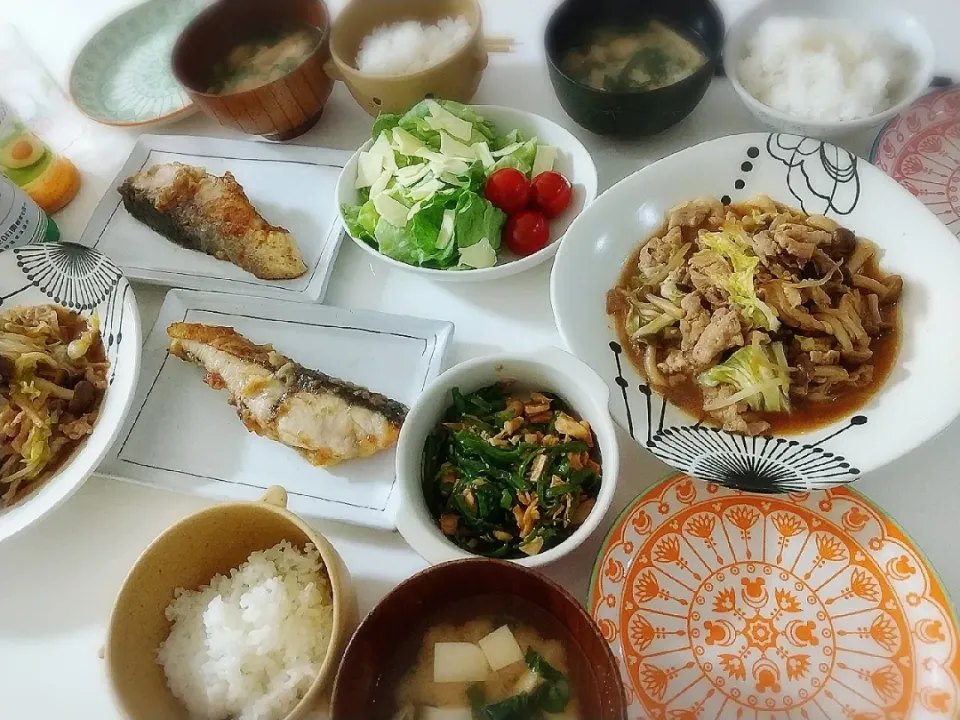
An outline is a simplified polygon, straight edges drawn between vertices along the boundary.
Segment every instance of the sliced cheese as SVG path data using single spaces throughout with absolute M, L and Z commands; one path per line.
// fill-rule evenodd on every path
M 480 269 L 494 266 L 496 263 L 497 256 L 488 239 L 485 237 L 479 241 L 468 247 L 460 250 L 460 263 L 469 267 Z
M 448 133 L 441 131 L 440 134 L 441 143 L 440 148 L 440 153 L 445 156 L 470 160 L 476 160 L 477 156 L 475 150 L 471 147 L 450 136 Z
M 504 624 L 481 639 L 478 644 L 484 654 L 491 669 L 496 671 L 523 660 L 523 653 L 519 644 L 508 626 Z
M 386 193 L 382 193 L 373 198 L 374 207 L 383 219 L 395 226 L 401 228 L 406 225 L 409 209 L 404 205 Z
M 484 682 L 490 672 L 484 655 L 477 644 L 464 642 L 439 642 L 434 645 L 434 682 L 440 683 L 453 682 Z
M 542 173 L 553 170 L 557 155 L 557 147 L 550 145 L 538 145 L 536 154 L 532 169 L 532 178 Z
M 460 118 L 446 110 L 436 100 L 426 100 L 430 115 L 427 121 L 430 126 L 436 130 L 445 129 L 454 137 L 462 141 L 469 141 L 472 135 L 473 127 L 471 123 Z
M 444 249 L 449 246 L 454 237 L 455 223 L 455 212 L 452 208 L 444 211 L 436 244 L 437 249 Z
M 423 706 L 419 717 L 423 720 L 473 720 L 472 712 L 470 708 L 453 707 L 443 707 Z
M 383 159 L 383 167 L 396 172 L 397 166 L 393 148 L 391 147 L 386 133 L 381 133 L 371 147 L 368 152 L 373 155 L 380 155 Z
M 382 172 L 384 159 L 382 155 L 365 152 L 361 152 L 358 158 L 358 170 L 355 185 L 357 189 L 369 187 L 375 182 Z
M 419 164 L 409 165 L 399 169 L 396 173 L 396 177 L 397 181 L 401 186 L 408 187 L 417 183 L 427 175 L 430 171 L 430 167 L 428 163 L 417 163 Z
M 428 181 L 422 182 L 411 188 L 409 194 L 412 199 L 416 201 L 427 200 L 433 196 L 447 185 L 439 179 L 431 177 Z
M 402 154 L 407 156 L 414 155 L 416 151 L 425 147 L 424 143 L 404 129 L 398 127 L 393 129 L 392 135 L 393 139 L 392 147 Z
M 492 155 L 486 142 L 480 142 L 474 144 L 472 147 L 477 157 L 481 162 L 484 168 L 487 169 L 495 164 L 495 160 Z
M 393 172 L 388 169 L 384 169 L 380 175 L 370 188 L 370 198 L 373 199 L 383 193 L 387 188 L 393 176 Z
M 413 218 L 420 210 L 422 206 L 422 202 L 417 202 L 408 210 L 406 219 L 408 223 Z

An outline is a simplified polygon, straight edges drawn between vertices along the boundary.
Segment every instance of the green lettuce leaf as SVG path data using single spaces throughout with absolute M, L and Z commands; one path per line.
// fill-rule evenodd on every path
M 486 237 L 495 251 L 500 247 L 502 227 L 506 220 L 506 215 L 487 200 L 476 193 L 465 191 L 460 195 L 456 207 L 454 237 L 459 248 L 463 248 L 471 246 Z
M 519 170 L 529 177 L 532 171 L 537 149 L 537 142 L 534 138 L 522 143 L 518 148 L 509 154 L 499 158 L 490 170 L 490 174 L 504 167 L 511 167 Z
M 368 200 L 361 205 L 353 205 L 343 204 L 342 209 L 343 217 L 349 234 L 356 238 L 375 245 L 375 233 L 377 224 L 380 218 L 372 202 Z
M 373 123 L 371 134 L 372 139 L 376 140 L 384 131 L 391 130 L 399 125 L 402 116 L 398 114 L 388 113 L 380 113 Z
M 382 219 L 376 225 L 375 236 L 380 252 L 397 260 L 408 264 L 427 267 L 446 268 L 457 264 L 457 244 L 451 241 L 445 248 L 438 248 L 437 244 L 444 211 L 448 205 L 456 205 L 456 195 L 448 191 L 443 193 L 439 193 L 421 208 L 403 228 L 398 228 Z

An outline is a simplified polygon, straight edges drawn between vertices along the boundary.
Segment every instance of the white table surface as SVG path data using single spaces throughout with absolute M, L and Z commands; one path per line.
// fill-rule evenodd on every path
M 0 720 L 117 719 L 99 653 L 115 594 L 132 563 L 155 536 L 175 521 L 209 504 L 206 500 L 94 477 L 67 503 L 38 524 L 0 546 Z M 453 321 L 457 329 L 449 363 L 504 349 L 521 350 L 559 343 L 548 298 L 549 263 L 518 276 L 482 285 L 434 284 L 385 266 L 345 240 L 325 302 L 347 308 L 365 308 Z M 475 101 L 515 106 L 554 119 L 582 139 L 599 167 L 601 190 L 652 161 L 692 144 L 727 134 L 762 129 L 736 99 L 726 80 L 716 79 L 699 108 L 680 125 L 658 137 L 634 143 L 615 143 L 589 135 L 565 116 L 552 91 L 542 57 L 541 34 L 554 2 L 547 0 L 485 0 L 485 24 L 488 35 L 510 35 L 519 42 L 512 53 L 492 56 Z M 855 487 L 888 511 L 923 549 L 953 597 L 960 598 L 960 562 L 957 558 L 960 487 L 955 470 L 960 427 L 956 422 L 933 441 L 890 466 L 860 480 Z M 14 23 L 56 79 L 65 88 L 72 58 L 98 27 L 130 4 L 130 0 L 0 0 L 0 19 Z M 348 564 L 358 588 L 361 612 L 367 612 L 395 584 L 426 565 L 397 535 L 330 523 L 318 523 Z M 88 124 L 69 154 L 84 175 L 80 197 L 56 217 L 66 239 L 78 237 L 94 207 L 134 143 L 138 133 Z M 604 527 L 565 562 L 546 573 L 585 599 L 593 561 L 610 522 L 635 495 L 668 472 L 666 468 L 621 433 L 623 459 L 618 493 Z M 296 142 L 353 150 L 368 136 L 370 120 L 339 84 L 318 126 Z M 904 0 L 927 26 L 936 43 L 939 72 L 960 78 L 960 46 L 954 40 L 960 21 L 960 0 Z M 166 289 L 139 285 L 135 288 L 146 333 L 151 328 Z M 199 115 L 154 132 L 227 136 L 231 134 Z M 728 23 L 752 0 L 720 0 Z M 847 141 L 848 148 L 863 156 L 868 152 L 874 132 Z M 336 12 L 344 0 L 336 0 L 330 10 Z

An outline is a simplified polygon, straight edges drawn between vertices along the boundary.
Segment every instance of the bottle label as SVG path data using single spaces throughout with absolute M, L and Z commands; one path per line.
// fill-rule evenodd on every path
M 59 241 L 59 231 L 54 221 L 47 216 L 28 196 L 7 179 L 0 177 L 0 252 L 31 243 Z

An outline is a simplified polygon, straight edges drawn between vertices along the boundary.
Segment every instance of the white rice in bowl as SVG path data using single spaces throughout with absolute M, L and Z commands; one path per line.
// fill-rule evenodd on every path
M 885 31 L 865 28 L 852 22 L 793 17 L 771 17 L 761 23 L 754 36 L 747 41 L 744 54 L 738 66 L 739 79 L 745 90 L 763 104 L 794 118 L 822 122 L 846 121 L 870 116 L 882 112 L 899 101 L 916 69 L 917 61 L 910 49 Z
M 219 575 L 195 592 L 178 588 L 165 616 L 173 624 L 168 638 L 161 644 L 158 655 L 171 691 L 184 705 L 192 717 L 204 720 L 278 720 L 289 713 L 314 682 L 326 655 L 333 629 L 333 601 L 329 577 L 317 549 L 309 543 L 302 552 L 285 540 L 266 551 L 255 552 L 227 577 Z

